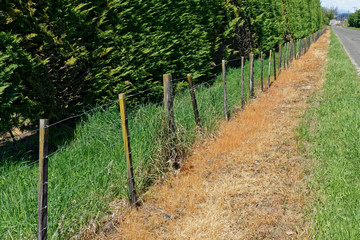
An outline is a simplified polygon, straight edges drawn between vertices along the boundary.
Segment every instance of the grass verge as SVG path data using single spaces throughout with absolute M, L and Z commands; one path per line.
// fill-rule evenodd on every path
M 359 162 L 360 156 L 360 106 L 359 102 L 360 96 L 360 78 L 335 33 L 331 30 L 331 41 L 329 49 L 329 59 L 326 76 L 326 81 L 322 89 L 312 99 L 312 105 L 304 116 L 304 120 L 299 128 L 300 141 L 305 147 L 306 151 L 313 160 L 313 166 L 311 172 L 310 186 L 314 195 L 310 214 L 312 218 L 314 239 L 360 239 L 360 166 Z
M 346 26 L 345 28 L 351 29 L 354 30 L 360 31 L 360 28 L 352 27 Z

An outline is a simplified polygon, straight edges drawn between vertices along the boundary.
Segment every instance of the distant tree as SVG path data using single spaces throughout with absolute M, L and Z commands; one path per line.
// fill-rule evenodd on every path
M 351 27 L 355 27 L 360 28 L 360 10 L 357 11 L 353 14 L 350 15 L 348 19 L 349 26 Z
M 338 9 L 336 8 L 330 8 L 322 7 L 323 19 L 323 24 L 329 25 L 330 21 L 330 20 L 334 19 L 334 18 L 338 13 Z

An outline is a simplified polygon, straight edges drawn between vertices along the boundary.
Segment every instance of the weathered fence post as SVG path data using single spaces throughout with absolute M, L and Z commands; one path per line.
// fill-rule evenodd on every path
M 252 57 L 253 58 L 252 65 L 252 86 L 253 86 L 252 88 L 253 96 L 255 96 L 255 80 L 254 82 L 255 74 L 255 69 L 254 62 L 255 64 L 254 53 Z
M 293 40 L 291 40 L 290 43 L 290 65 L 291 65 L 293 58 Z
M 287 46 L 288 44 L 287 51 L 287 68 L 289 68 L 290 59 L 291 51 L 291 45 L 289 41 L 288 43 Z
M 261 90 L 264 91 L 263 82 L 263 53 L 262 51 L 260 55 L 261 61 Z
M 38 207 L 37 230 L 37 240 L 47 240 L 47 204 L 48 182 L 48 148 L 49 128 L 48 119 L 40 119 L 39 142 L 39 171 L 38 194 Z
M 244 96 L 244 58 L 242 55 L 241 60 L 241 105 L 243 109 L 245 105 Z
M 280 44 L 279 46 L 279 50 L 278 65 L 278 71 L 280 75 L 281 69 L 282 55 L 283 51 L 282 50 L 282 44 Z
M 135 206 L 137 202 L 135 186 L 135 182 L 134 178 L 132 162 L 132 156 L 130 144 L 130 140 L 128 124 L 128 120 L 126 106 L 126 101 L 125 94 L 121 93 L 123 94 L 119 94 L 119 100 L 120 112 L 122 128 L 124 147 L 126 159 L 127 166 L 128 184 L 129 189 L 130 201 L 133 206 Z
M 306 42 L 304 37 L 303 39 L 303 43 L 304 41 L 303 47 L 304 51 L 303 52 L 303 56 L 306 52 Z
M 276 79 L 276 52 L 274 47 L 273 51 L 274 59 L 274 82 Z
M 198 127 L 201 127 L 199 113 L 196 99 L 195 90 L 195 89 L 192 82 L 192 75 L 190 74 L 188 74 L 187 77 L 189 88 L 190 93 L 191 97 L 192 103 L 195 119 L 195 121 Z
M 294 55 L 294 42 L 292 38 L 291 43 L 291 55 L 290 60 L 291 58 L 291 63 L 292 63 Z
M 249 93 L 250 97 L 254 97 L 254 54 L 250 54 L 249 69 Z
M 269 57 L 269 61 L 268 76 L 268 89 L 270 87 L 270 83 L 271 71 L 271 64 L 272 50 L 270 50 Z
M 285 43 L 284 46 L 284 52 L 283 56 L 284 54 L 283 59 L 284 57 L 283 62 L 284 60 L 283 66 L 284 70 L 286 67 L 287 55 L 287 51 L 288 47 L 287 49 L 287 43 Z
M 175 131 L 175 123 L 173 105 L 173 88 L 172 75 L 170 74 L 165 74 L 163 75 L 164 97 L 164 104 L 166 120 L 168 126 L 167 127 L 169 138 L 168 143 L 169 141 L 169 148 L 170 146 L 169 152 L 170 156 L 169 157 L 172 162 L 173 160 L 172 164 L 175 169 L 178 169 L 180 166 L 179 162 L 177 162 L 176 153 L 176 149 L 175 144 L 176 140 Z
M 225 120 L 228 121 L 229 121 L 227 106 L 227 99 L 226 82 L 226 69 L 225 60 L 222 60 L 222 71 L 223 87 L 223 92 L 224 104 L 224 108 Z
M 163 76 L 164 96 L 164 100 L 165 112 L 168 123 L 168 130 L 169 134 L 173 134 L 175 131 L 174 115 L 173 106 L 173 92 L 172 75 L 170 74 L 164 74 Z
M 300 39 L 297 39 L 297 60 L 300 56 Z
M 302 57 L 305 53 L 305 41 L 303 37 L 301 40 L 301 46 L 302 48 L 301 53 Z

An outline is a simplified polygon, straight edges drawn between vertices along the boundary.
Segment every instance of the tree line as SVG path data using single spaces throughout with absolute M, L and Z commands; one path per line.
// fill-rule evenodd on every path
M 350 27 L 353 27 L 360 28 L 360 10 L 358 10 L 353 14 L 349 15 L 348 22 Z
M 97 0 L 93 1 L 85 0 L 3 0 L 0 11 L 0 133 L 9 132 L 15 126 L 35 126 L 39 118 L 47 118 L 54 121 L 101 102 L 105 102 L 116 99 L 118 93 L 134 94 L 161 84 L 163 73 L 174 73 L 174 77 L 179 77 L 208 68 L 210 62 L 234 58 L 252 52 L 256 53 L 271 49 L 286 40 L 304 37 L 320 29 L 323 23 L 320 0 L 153 0 Z M 161 89 L 139 94 L 132 103 L 161 100 Z

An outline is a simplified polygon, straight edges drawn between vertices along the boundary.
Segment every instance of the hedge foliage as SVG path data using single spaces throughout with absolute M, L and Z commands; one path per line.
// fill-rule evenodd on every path
M 234 58 L 252 52 L 271 49 L 284 40 L 303 37 L 317 31 L 321 26 L 322 20 L 320 0 L 155 0 L 140 0 L 136 1 L 124 0 L 61 0 L 57 1 L 43 0 L 4 0 L 0 7 L 0 132 L 8 131 L 12 126 L 20 126 L 26 123 L 36 123 L 38 118 L 43 117 L 54 121 L 100 102 L 115 100 L 118 93 L 134 94 L 162 83 L 162 73 L 173 73 L 174 78 L 185 76 L 186 73 L 195 73 L 209 67 L 210 62 Z M 161 88 L 138 95 L 135 102 L 161 100 Z
M 348 22 L 350 27 L 353 27 L 360 28 L 360 10 L 357 11 L 353 14 L 349 15 Z

